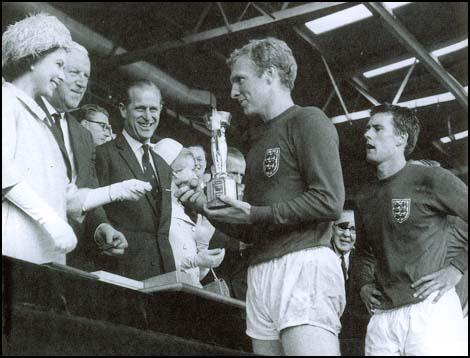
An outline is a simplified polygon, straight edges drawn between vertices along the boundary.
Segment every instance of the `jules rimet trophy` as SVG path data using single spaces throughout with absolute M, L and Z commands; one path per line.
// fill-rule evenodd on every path
M 228 177 L 226 168 L 227 158 L 227 144 L 225 134 L 225 130 L 230 124 L 231 115 L 229 112 L 219 111 L 213 109 L 211 115 L 206 117 L 206 126 L 211 132 L 211 153 L 214 167 L 212 179 L 207 184 L 207 190 L 208 208 L 213 209 L 226 207 L 229 206 L 218 198 L 223 195 L 237 199 L 237 189 L 236 182 L 232 178 Z

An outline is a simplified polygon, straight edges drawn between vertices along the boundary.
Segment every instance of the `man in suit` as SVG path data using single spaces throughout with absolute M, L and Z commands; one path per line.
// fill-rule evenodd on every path
M 154 151 L 150 139 L 158 126 L 162 107 L 160 90 L 152 81 L 140 80 L 128 85 L 125 97 L 120 105 L 120 113 L 124 120 L 124 130 L 115 139 L 96 148 L 96 168 L 99 181 L 102 186 L 133 178 L 151 182 L 153 190 L 136 202 L 115 202 L 104 206 L 107 215 L 111 223 L 117 228 L 124 233 L 128 241 L 129 246 L 124 255 L 117 260 L 106 262 L 106 270 L 130 278 L 140 280 L 167 272 L 175 270 L 175 263 L 168 236 L 171 217 L 171 170 L 167 163 L 158 155 Z
M 58 143 L 66 165 L 69 180 L 79 188 L 98 188 L 98 182 L 95 170 L 95 148 L 91 134 L 74 118 L 70 111 L 77 109 L 86 91 L 91 67 L 87 49 L 74 42 L 73 46 L 68 53 L 64 70 L 65 75 L 64 80 L 58 85 L 49 104 L 45 99 L 38 100 L 38 104 L 45 110 L 51 124 L 51 130 Z M 103 208 L 97 208 L 87 213 L 83 224 L 71 223 L 78 238 L 78 247 L 66 258 L 69 265 L 86 270 L 98 269 L 94 262 L 94 256 L 101 252 L 109 256 L 122 255 L 127 245 L 126 239 L 123 234 L 116 230 L 110 225 Z M 98 249 L 108 247 L 104 250 L 98 250 Z

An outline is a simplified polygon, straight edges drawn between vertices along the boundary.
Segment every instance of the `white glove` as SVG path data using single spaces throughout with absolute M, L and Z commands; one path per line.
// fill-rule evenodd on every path
M 222 262 L 224 258 L 225 253 L 225 249 L 214 249 L 210 250 L 203 250 L 198 253 L 194 258 L 194 264 L 196 267 L 211 268 L 218 267 Z
M 152 190 L 151 183 L 135 179 L 131 179 L 116 183 L 109 186 L 109 196 L 112 201 L 118 201 L 129 200 L 136 201 L 138 200 L 148 192 Z
M 77 239 L 72 229 L 64 219 L 63 219 L 26 183 L 19 183 L 12 188 L 11 188 L 5 196 L 7 199 L 23 211 L 34 220 L 39 222 L 52 239 L 57 249 L 62 252 L 67 253 L 73 250 L 77 243 Z
M 197 216 L 197 220 L 195 228 L 194 237 L 198 251 L 204 250 L 208 249 L 209 243 L 215 231 L 214 227 L 206 217 L 199 214 Z

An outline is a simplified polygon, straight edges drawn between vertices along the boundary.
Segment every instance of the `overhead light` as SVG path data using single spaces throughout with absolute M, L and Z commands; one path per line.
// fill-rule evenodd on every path
M 372 12 L 368 10 L 366 6 L 361 4 L 334 13 L 305 23 L 306 27 L 310 29 L 316 35 L 330 31 L 362 20 L 373 16 Z M 383 2 L 384 6 L 391 10 L 408 4 L 411 2 Z
M 360 4 L 334 13 L 311 21 L 304 24 L 315 34 L 319 34 L 353 23 L 357 22 L 369 17 L 371 17 L 374 15 L 362 4 Z
M 377 76 L 385 73 L 394 71 L 398 69 L 410 66 L 415 62 L 416 58 L 413 57 L 405 60 L 401 61 L 385 66 L 372 70 L 368 71 L 364 73 L 363 74 L 364 77 L 369 78 Z
M 468 47 L 468 38 L 464 40 L 459 42 L 441 49 L 432 52 L 431 55 L 438 57 L 446 55 L 450 53 L 455 52 L 466 47 Z
M 394 71 L 398 69 L 410 66 L 416 61 L 415 57 L 407 59 L 401 61 L 372 70 L 363 73 L 363 77 L 369 78 L 377 76 L 385 73 Z M 468 46 L 468 39 L 464 40 L 449 46 L 431 52 L 432 56 L 437 58 L 462 49 Z
M 455 100 L 455 96 L 449 92 L 440 94 L 403 102 L 396 104 L 399 106 L 410 108 L 417 108 L 450 101 Z M 369 110 L 362 110 L 364 111 L 354 112 L 349 114 L 349 119 L 345 115 L 341 115 L 330 118 L 334 124 L 345 122 L 349 120 L 355 120 L 359 119 L 368 118 L 370 115 Z M 468 92 L 468 85 L 463 88 Z
M 465 131 L 457 133 L 451 137 L 449 136 L 441 138 L 440 139 L 441 142 L 444 143 L 448 143 L 452 141 L 453 140 L 457 140 L 468 137 L 468 130 Z

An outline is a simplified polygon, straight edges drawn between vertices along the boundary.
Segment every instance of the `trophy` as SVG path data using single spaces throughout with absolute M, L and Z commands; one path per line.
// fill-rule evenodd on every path
M 231 115 L 229 112 L 217 111 L 213 108 L 211 116 L 206 117 L 206 125 L 211 132 L 211 152 L 214 168 L 212 179 L 207 184 L 207 197 L 208 201 L 207 205 L 209 209 L 215 209 L 229 206 L 219 199 L 219 196 L 224 195 L 237 199 L 237 186 L 235 180 L 229 177 L 228 177 L 226 168 L 227 156 L 227 145 L 225 135 L 225 128 L 229 126 Z

